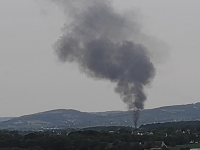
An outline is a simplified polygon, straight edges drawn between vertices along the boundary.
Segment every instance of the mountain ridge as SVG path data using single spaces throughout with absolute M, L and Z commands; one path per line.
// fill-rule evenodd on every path
M 134 126 L 133 117 L 132 119 L 133 113 L 132 111 L 117 111 L 95 112 L 82 112 L 77 110 L 71 109 L 57 109 L 53 110 L 50 110 L 43 112 L 16 117 L 6 121 L 0 122 L 0 129 L 34 129 L 57 128 L 82 128 L 96 126 Z M 160 108 L 146 109 L 142 110 L 140 116 L 138 123 L 138 125 L 153 123 L 171 122 L 182 121 L 187 121 L 200 120 L 200 103 L 195 103 L 193 104 L 177 105 L 158 107 Z

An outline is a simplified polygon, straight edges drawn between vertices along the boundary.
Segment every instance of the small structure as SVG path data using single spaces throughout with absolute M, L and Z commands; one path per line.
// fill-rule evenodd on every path
M 112 148 L 113 147 L 113 143 L 108 143 L 107 148 Z
M 167 147 L 165 143 L 163 142 L 165 141 L 155 141 L 152 148 L 149 150 L 162 150 L 162 148 Z

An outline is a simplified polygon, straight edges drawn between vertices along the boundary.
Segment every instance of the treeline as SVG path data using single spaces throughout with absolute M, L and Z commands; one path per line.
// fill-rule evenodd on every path
M 30 150 L 94 150 L 113 149 L 118 150 L 116 149 L 124 150 L 122 149 L 130 150 L 132 149 L 143 150 L 143 146 L 139 143 L 142 141 L 146 141 L 148 138 L 148 136 L 144 136 L 132 135 L 130 130 L 124 130 L 122 129 L 117 132 L 110 133 L 106 131 L 95 131 L 91 130 L 83 131 L 77 131 L 69 133 L 65 132 L 66 131 L 58 132 L 53 131 L 39 132 L 29 133 L 24 135 L 17 132 L 17 131 L 13 132 L 7 131 L 1 131 L 0 136 L 0 150 L 12 150 L 10 149 L 23 150 L 27 149 Z
M 189 122 L 178 122 L 170 123 L 154 124 L 142 126 L 138 129 L 135 129 L 131 127 L 121 127 L 117 126 L 103 127 L 94 127 L 82 129 L 53 130 L 39 131 L 35 132 L 21 131 L 16 131 L 0 130 L 0 150 L 105 150 L 140 150 L 149 149 L 155 147 L 155 141 L 163 141 L 169 147 L 164 149 L 178 145 L 183 145 L 191 143 L 200 143 L 200 126 L 199 121 L 191 121 Z
M 172 147 L 176 145 L 181 145 L 190 143 L 191 141 L 195 143 L 200 141 L 200 132 L 196 130 L 184 129 L 186 130 L 175 130 L 172 128 L 168 128 L 161 130 L 154 130 L 150 131 L 144 130 L 134 130 L 131 128 L 115 128 L 117 130 L 113 131 L 112 130 L 108 131 L 102 130 L 100 131 L 89 130 L 89 129 L 82 131 L 77 131 L 69 132 L 65 130 L 53 130 L 49 131 L 33 132 L 27 133 L 15 131 L 8 131 L 4 130 L 0 131 L 0 150 L 105 150 L 103 149 L 112 150 L 140 150 L 149 149 L 155 146 L 154 145 L 155 141 L 164 141 L 166 145 Z M 104 129 L 106 127 L 101 127 Z
M 174 122 L 158 123 L 154 123 L 145 125 L 141 125 L 140 128 L 143 129 L 149 130 L 160 129 L 172 128 L 178 130 L 190 129 L 191 131 L 191 129 L 194 130 L 199 130 L 200 132 L 200 121 L 181 121 L 179 122 Z

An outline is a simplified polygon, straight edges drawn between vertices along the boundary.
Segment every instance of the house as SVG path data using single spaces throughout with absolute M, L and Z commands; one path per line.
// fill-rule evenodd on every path
M 155 141 L 152 148 L 149 150 L 162 150 L 162 148 L 167 147 L 165 143 L 163 142 L 165 141 Z

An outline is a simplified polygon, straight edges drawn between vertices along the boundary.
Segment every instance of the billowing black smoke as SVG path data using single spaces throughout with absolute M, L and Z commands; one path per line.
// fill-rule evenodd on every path
M 102 79 L 106 79 L 116 84 L 115 90 L 121 97 L 123 101 L 127 104 L 129 109 L 134 111 L 133 117 L 136 127 L 139 116 L 139 111 L 143 109 L 145 100 L 147 99 L 143 88 L 150 83 L 155 74 L 155 69 L 150 59 L 148 48 L 137 41 L 134 41 L 140 33 L 140 29 L 138 24 L 124 15 L 116 12 L 111 5 L 105 0 L 57 0 L 64 6 L 68 21 L 63 30 L 63 34 L 54 46 L 61 61 L 65 62 L 76 62 L 80 67 L 81 71 L 85 73 L 89 77 L 101 80 Z

